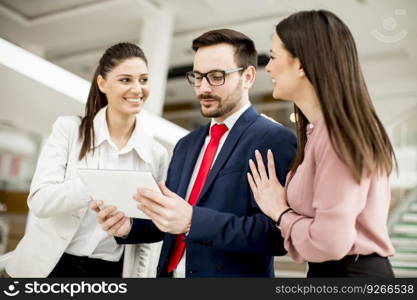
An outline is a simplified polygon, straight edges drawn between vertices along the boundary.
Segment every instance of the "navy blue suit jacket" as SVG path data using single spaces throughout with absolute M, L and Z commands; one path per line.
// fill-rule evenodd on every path
M 256 149 L 260 150 L 265 160 L 267 150 L 271 149 L 274 153 L 277 175 L 280 182 L 284 185 L 287 172 L 294 157 L 296 149 L 296 138 L 288 129 L 261 116 L 251 106 L 240 117 L 230 132 L 210 172 L 193 212 L 191 227 L 186 239 L 186 277 L 274 277 L 273 256 L 286 254 L 282 237 L 274 222 L 262 213 L 254 200 L 246 175 L 249 170 L 249 158 L 254 159 L 254 153 Z M 198 157 L 209 130 L 210 124 L 194 130 L 176 144 L 168 172 L 166 186 L 184 199 Z M 158 278 L 167 276 L 167 266 L 176 236 L 159 231 L 153 223 L 148 220 L 134 219 L 131 233 L 124 239 L 115 239 L 120 243 L 133 243 L 154 242 L 163 239 L 163 243 L 157 273 Z

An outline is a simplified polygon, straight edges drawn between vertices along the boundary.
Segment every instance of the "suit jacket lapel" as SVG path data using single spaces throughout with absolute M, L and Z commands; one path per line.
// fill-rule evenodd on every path
M 193 138 L 189 142 L 187 152 L 184 157 L 184 165 L 182 171 L 180 171 L 181 177 L 177 191 L 177 194 L 184 198 L 185 198 L 188 186 L 189 186 L 192 174 L 199 155 L 204 144 L 205 139 L 208 134 L 210 126 L 210 123 L 205 126 L 200 128 Z
M 199 202 L 213 183 L 218 174 L 220 170 L 226 162 L 233 151 L 237 142 L 238 142 L 241 136 L 247 129 L 255 120 L 259 116 L 252 106 L 246 110 L 237 121 L 233 127 L 226 140 L 210 172 L 202 190 L 199 196 Z M 200 203 L 197 201 L 197 205 Z

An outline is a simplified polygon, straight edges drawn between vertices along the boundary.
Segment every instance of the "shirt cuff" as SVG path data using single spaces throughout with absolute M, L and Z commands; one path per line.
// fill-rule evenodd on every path
M 289 233 L 293 224 L 298 220 L 304 217 L 304 216 L 298 214 L 293 211 L 289 211 L 283 215 L 281 219 L 279 228 L 281 232 L 282 237 L 285 239 L 285 238 Z
M 77 194 L 77 198 L 86 203 L 87 204 L 88 204 L 93 200 L 89 194 L 89 191 L 88 191 L 86 186 L 82 180 L 80 180 L 82 179 L 78 177 L 73 179 L 74 180 L 75 190 Z

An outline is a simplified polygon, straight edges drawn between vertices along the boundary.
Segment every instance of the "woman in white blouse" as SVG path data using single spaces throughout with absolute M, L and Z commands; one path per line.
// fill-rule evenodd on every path
M 88 209 L 91 199 L 77 173 L 77 168 L 151 171 L 157 181 L 164 180 L 168 162 L 167 152 L 163 147 L 144 133 L 140 125 L 139 113 L 149 94 L 147 60 L 142 50 L 136 45 L 129 43 L 119 43 L 107 49 L 101 58 L 93 79 L 88 98 L 84 117 L 69 116 L 59 117 L 54 124 L 51 134 L 40 155 L 28 198 L 28 204 L 33 220 L 5 269 L 11 277 L 122 277 L 154 277 L 161 243 L 156 244 L 120 245 L 100 227 L 92 210 Z

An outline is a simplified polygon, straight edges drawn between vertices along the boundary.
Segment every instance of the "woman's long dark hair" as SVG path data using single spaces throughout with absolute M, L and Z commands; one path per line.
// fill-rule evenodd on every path
M 337 155 L 350 170 L 356 182 L 360 183 L 362 176 L 383 172 L 389 175 L 392 171 L 395 155 L 387 134 L 375 111 L 364 80 L 360 66 L 355 43 L 352 34 L 346 25 L 333 13 L 323 10 L 316 11 L 302 11 L 294 14 L 281 21 L 276 27 L 276 32 L 287 50 L 295 57 L 299 59 L 305 73 L 314 88 L 317 95 L 333 147 Z M 293 174 L 304 159 L 304 148 L 307 140 L 306 133 L 307 119 L 300 109 L 294 105 L 296 120 L 298 147 L 295 160 L 290 170 Z
M 104 79 L 110 71 L 125 60 L 130 58 L 137 57 L 142 59 L 147 65 L 147 60 L 142 49 L 134 44 L 125 42 L 114 45 L 107 49 L 101 58 L 95 72 L 91 85 L 85 109 L 85 115 L 82 119 L 79 129 L 79 139 L 82 144 L 79 156 L 79 160 L 83 159 L 84 157 L 90 149 L 95 147 L 95 135 L 93 123 L 94 118 L 100 109 L 106 106 L 108 102 L 105 94 L 100 91 L 98 86 L 97 79 L 100 74 Z

